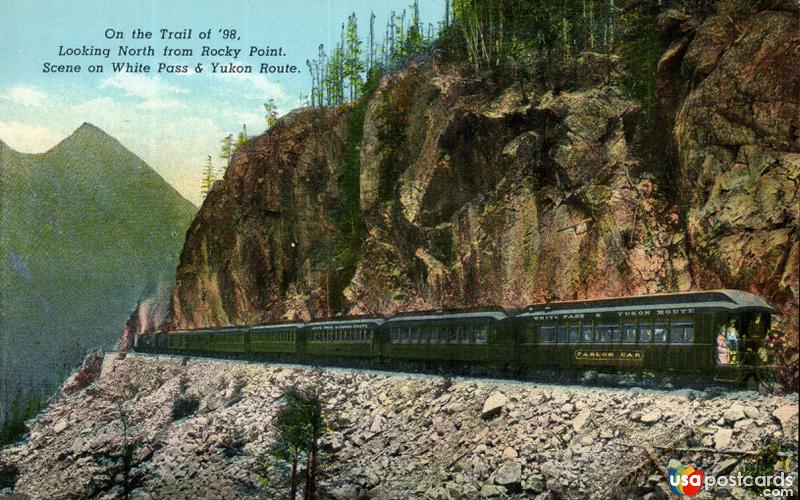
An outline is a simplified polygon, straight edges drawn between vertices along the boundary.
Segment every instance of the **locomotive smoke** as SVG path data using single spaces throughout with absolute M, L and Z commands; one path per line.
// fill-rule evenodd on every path
M 120 352 L 127 352 L 132 346 L 136 335 L 152 333 L 158 330 L 164 323 L 167 319 L 167 313 L 169 309 L 169 302 L 171 295 L 171 286 L 163 283 L 160 283 L 153 294 L 145 298 L 139 300 L 136 308 L 127 322 L 117 347 Z

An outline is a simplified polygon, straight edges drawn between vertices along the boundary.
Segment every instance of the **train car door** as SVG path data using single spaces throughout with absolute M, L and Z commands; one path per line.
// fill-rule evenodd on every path
M 741 318 L 737 316 L 720 314 L 715 316 L 713 350 L 715 361 L 715 374 L 714 379 L 718 381 L 733 382 L 739 379 L 742 360 L 744 332 L 742 330 Z

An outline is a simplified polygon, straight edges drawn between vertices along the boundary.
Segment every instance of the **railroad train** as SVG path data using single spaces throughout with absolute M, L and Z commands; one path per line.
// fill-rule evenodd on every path
M 754 379 L 769 365 L 770 321 L 776 309 L 760 296 L 737 290 L 707 291 L 544 303 L 517 309 L 487 308 L 400 313 L 392 316 L 350 316 L 311 321 L 164 332 L 137 336 L 134 349 L 139 352 L 228 357 L 256 360 L 380 367 L 465 368 L 511 376 L 544 370 L 557 373 L 589 371 L 602 372 L 667 373 L 710 376 L 718 382 L 739 383 Z

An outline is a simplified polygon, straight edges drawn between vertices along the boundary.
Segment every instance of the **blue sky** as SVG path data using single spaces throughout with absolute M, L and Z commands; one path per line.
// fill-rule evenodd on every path
M 381 0 L 229 1 L 79 0 L 1 0 L 0 11 L 0 138 L 16 150 L 31 153 L 47 151 L 86 121 L 102 128 L 147 162 L 186 197 L 198 205 L 201 169 L 209 153 L 217 157 L 219 140 L 229 133 L 237 133 L 245 123 L 251 136 L 264 130 L 263 103 L 274 98 L 282 114 L 300 105 L 300 96 L 309 93 L 311 82 L 304 61 L 315 57 L 320 42 L 329 47 L 338 42 L 340 25 L 355 11 L 365 40 L 371 11 L 376 12 L 375 33 L 382 34 L 391 11 L 407 10 L 412 0 Z M 237 60 L 217 58 L 213 61 L 258 65 L 262 62 L 297 65 L 301 72 L 293 75 L 231 74 L 209 74 L 209 58 L 198 57 L 202 46 L 221 47 L 228 45 L 244 49 Z M 126 60 L 157 66 L 159 62 L 183 64 L 207 63 L 203 74 L 113 73 L 110 62 Z M 419 0 L 421 21 L 437 23 L 443 18 L 444 0 Z M 59 48 L 85 47 L 111 48 L 111 56 L 59 57 Z M 116 56 L 119 44 L 140 47 L 152 45 L 158 55 L 124 59 Z M 266 59 L 246 57 L 250 45 L 282 47 L 288 55 Z M 43 74 L 43 63 L 82 65 L 81 74 Z M 193 29 L 193 39 L 177 41 L 160 40 L 159 29 Z M 194 49 L 193 57 L 164 58 L 159 53 L 163 45 Z M 134 27 L 155 32 L 151 40 L 133 40 L 130 35 Z M 238 29 L 241 39 L 235 42 L 222 40 L 219 29 Z M 108 28 L 124 32 L 124 40 L 108 39 L 103 35 Z M 86 65 L 99 63 L 105 66 L 104 73 L 87 73 Z M 213 30 L 210 41 L 198 39 L 199 31 Z

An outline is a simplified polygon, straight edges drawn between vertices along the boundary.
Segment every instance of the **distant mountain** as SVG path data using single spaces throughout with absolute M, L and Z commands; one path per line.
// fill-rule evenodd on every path
M 69 137 L 44 154 L 21 154 L 0 142 L 0 329 L 0 392 L 5 413 L 18 392 L 27 393 L 60 383 L 88 349 L 113 347 L 138 300 L 154 291 L 161 284 L 171 282 L 187 228 L 197 209 L 139 158 L 112 137 L 91 124 L 85 123 Z

